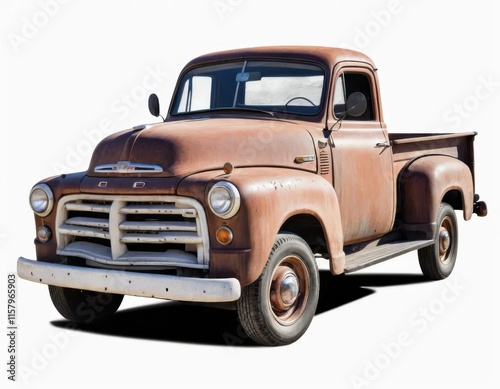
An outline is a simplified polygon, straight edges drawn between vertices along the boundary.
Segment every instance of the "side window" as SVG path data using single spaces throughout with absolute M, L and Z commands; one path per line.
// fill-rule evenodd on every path
M 182 92 L 177 112 L 180 113 L 206 109 L 210 108 L 211 101 L 212 81 L 212 77 L 202 76 L 194 76 L 186 81 L 182 88 Z
M 335 116 L 339 119 L 345 112 L 345 104 L 348 96 L 354 92 L 360 92 L 364 94 L 367 100 L 367 110 L 361 117 L 352 117 L 347 115 L 344 120 L 358 120 L 367 121 L 374 120 L 374 114 L 372 93 L 370 80 L 367 75 L 360 73 L 351 73 L 347 72 L 340 75 L 336 82 L 333 100 L 333 108 Z
M 344 75 L 342 74 L 337 80 L 335 87 L 333 101 L 334 114 L 338 118 L 342 117 L 345 112 L 345 106 L 346 100 L 344 82 Z

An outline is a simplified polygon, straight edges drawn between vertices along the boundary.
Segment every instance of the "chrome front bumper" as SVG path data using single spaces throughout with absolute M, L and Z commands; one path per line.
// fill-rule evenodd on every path
M 169 275 L 152 274 L 72 266 L 60 264 L 42 262 L 19 257 L 17 265 L 17 272 L 19 277 L 31 281 L 49 285 L 100 292 L 182 301 L 197 302 L 229 302 L 239 299 L 241 292 L 240 282 L 236 278 L 215 279 L 180 277 Z

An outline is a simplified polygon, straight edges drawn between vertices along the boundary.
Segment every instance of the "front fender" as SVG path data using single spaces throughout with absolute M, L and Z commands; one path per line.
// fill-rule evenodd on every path
M 241 193 L 241 209 L 232 219 L 222 220 L 209 212 L 208 220 L 211 232 L 224 225 L 233 230 L 234 240 L 229 246 L 222 246 L 211 236 L 210 277 L 234 277 L 240 280 L 242 286 L 247 285 L 256 280 L 261 273 L 280 229 L 287 219 L 293 216 L 306 214 L 315 217 L 321 225 L 325 235 L 327 247 L 330 257 L 332 274 L 341 274 L 344 269 L 343 235 L 341 227 L 340 212 L 336 194 L 331 184 L 320 176 L 306 172 L 288 169 L 251 168 L 236 170 L 230 174 L 219 178 L 233 183 Z
M 473 210 L 474 188 L 471 170 L 465 163 L 455 158 L 442 155 L 433 155 L 419 158 L 408 164 L 400 174 L 399 183 L 399 208 L 402 220 L 407 230 L 419 233 L 422 238 L 432 238 L 439 206 L 447 194 L 457 190 L 460 194 L 464 220 L 470 220 Z

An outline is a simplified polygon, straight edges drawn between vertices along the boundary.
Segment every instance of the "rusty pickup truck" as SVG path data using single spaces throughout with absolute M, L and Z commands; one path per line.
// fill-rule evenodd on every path
M 476 195 L 474 168 L 474 133 L 413 134 L 388 132 L 384 118 L 376 66 L 369 57 L 356 51 L 325 47 L 282 46 L 236 49 L 202 55 L 187 63 L 180 75 L 167 113 L 163 118 L 156 93 L 149 97 L 149 109 L 158 122 L 134 127 L 105 137 L 95 148 L 88 170 L 44 179 L 34 185 L 28 196 L 36 223 L 36 259 L 18 258 L 18 273 L 21 278 L 47 285 L 53 303 L 62 316 L 79 324 L 92 324 L 117 312 L 124 295 L 130 295 L 235 308 L 243 329 L 255 343 L 270 346 L 287 345 L 301 338 L 315 316 L 320 290 L 318 264 L 325 263 L 333 276 L 343 275 L 415 250 L 423 273 L 429 279 L 444 279 L 451 273 L 457 259 L 458 241 L 457 210 L 465 220 L 488 214 L 486 204 Z

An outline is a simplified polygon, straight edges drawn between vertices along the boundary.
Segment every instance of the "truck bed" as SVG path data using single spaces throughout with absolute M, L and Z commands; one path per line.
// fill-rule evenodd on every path
M 407 133 L 389 133 L 389 139 L 392 146 L 394 166 L 394 173 L 396 177 L 407 162 L 419 156 L 432 154 L 437 155 L 447 155 L 458 159 L 465 163 L 470 169 L 474 179 L 474 153 L 473 145 L 474 139 L 477 134 L 476 132 L 468 132 L 466 133 L 429 133 L 425 134 Z

